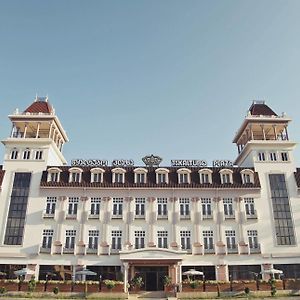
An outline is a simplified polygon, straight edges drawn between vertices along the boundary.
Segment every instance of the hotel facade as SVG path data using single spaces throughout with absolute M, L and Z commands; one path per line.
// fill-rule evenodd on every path
M 286 278 L 300 278 L 300 169 L 296 168 L 293 153 L 296 143 L 291 140 L 288 134 L 288 126 L 291 119 L 284 114 L 278 115 L 263 102 L 253 102 L 233 140 L 237 147 L 238 153 L 234 164 L 227 161 L 215 161 L 211 167 L 201 160 L 175 160 L 168 166 L 160 166 L 161 158 L 152 155 L 144 157 L 145 166 L 135 166 L 132 161 L 75 160 L 68 166 L 63 154 L 63 145 L 69 140 L 48 98 L 38 98 L 23 112 L 15 111 L 9 118 L 13 126 L 9 137 L 3 140 L 5 152 L 0 172 L 0 270 L 12 278 L 15 270 L 25 267 L 33 270 L 39 279 L 44 279 L 48 271 L 56 274 L 55 280 L 75 279 L 77 271 L 86 267 L 98 274 L 87 279 L 96 280 L 108 278 L 124 281 L 124 290 L 127 291 L 127 283 L 138 274 L 143 277 L 146 290 L 163 290 L 163 277 L 167 275 L 172 278 L 172 282 L 180 286 L 183 272 L 191 268 L 204 272 L 206 279 L 215 280 L 230 280 L 253 279 L 253 274 L 258 274 L 273 267 L 282 270 Z

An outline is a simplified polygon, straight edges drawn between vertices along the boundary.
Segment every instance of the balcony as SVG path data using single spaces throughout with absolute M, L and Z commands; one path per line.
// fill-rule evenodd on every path
M 45 246 L 41 246 L 40 249 L 40 251 L 38 252 L 45 254 L 50 254 L 51 252 L 51 246 L 49 247 Z
M 86 250 L 86 253 L 89 254 L 94 254 L 95 255 L 96 254 L 97 256 L 98 252 L 98 248 L 97 247 L 93 247 L 89 248 L 89 246 Z
M 257 254 L 261 253 L 261 249 L 260 244 L 256 244 L 258 245 L 254 245 L 251 247 L 249 247 L 249 250 L 250 254 Z
M 229 213 L 231 214 L 224 214 L 225 220 L 230 220 L 235 219 L 235 214 L 233 213 Z
M 55 211 L 53 210 L 45 210 L 43 213 L 43 218 L 46 219 L 53 219 L 55 215 Z
M 204 247 L 204 254 L 215 254 L 215 249 L 214 248 L 210 248 L 206 249 Z
M 212 220 L 213 219 L 213 215 L 211 214 L 202 214 L 202 219 L 205 220 Z
M 157 217 L 157 219 L 166 219 L 167 221 L 168 217 L 168 214 L 158 214 Z
M 246 215 L 246 219 L 249 220 L 254 220 L 258 218 L 257 215 L 257 211 L 255 210 L 254 212 L 247 214 Z
M 180 220 L 190 220 L 191 218 L 190 214 L 188 213 L 186 214 L 180 214 Z
M 101 214 L 97 211 L 91 211 L 88 216 L 88 219 L 99 219 L 100 215 Z
M 227 246 L 227 254 L 238 254 L 238 248 L 236 244 L 232 245 Z
M 66 247 L 64 247 L 63 250 L 63 254 L 74 254 L 74 248 Z

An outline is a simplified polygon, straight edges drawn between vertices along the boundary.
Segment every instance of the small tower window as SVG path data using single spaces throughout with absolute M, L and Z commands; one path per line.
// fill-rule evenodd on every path
M 30 150 L 29 149 L 25 149 L 23 152 L 23 159 L 25 160 L 29 160 L 30 158 Z
M 179 184 L 190 183 L 190 175 L 191 171 L 190 170 L 185 168 L 180 168 L 182 169 L 177 170 L 178 176 L 178 182 Z
M 156 174 L 156 183 L 159 184 L 168 184 L 169 181 L 168 176 L 169 170 L 164 168 L 159 168 L 155 170 Z
M 125 183 L 125 176 L 126 170 L 122 168 L 116 168 L 112 170 L 112 182 L 115 183 Z
M 200 183 L 203 184 L 211 184 L 212 182 L 212 170 L 208 169 L 202 169 L 198 171 L 200 179 Z
M 35 160 L 42 160 L 42 156 L 43 152 L 42 150 L 36 150 L 35 153 Z
M 277 161 L 277 156 L 276 152 L 270 152 L 269 155 L 270 161 Z
M 261 161 L 265 161 L 266 160 L 265 156 L 265 152 L 259 152 L 258 155 L 258 160 Z
M 10 158 L 13 160 L 19 159 L 18 158 L 19 151 L 17 149 L 14 149 L 11 151 Z
M 233 182 L 232 175 L 233 171 L 229 169 L 223 169 L 218 173 L 220 173 L 221 179 L 221 184 L 232 184 Z
M 73 168 L 69 169 L 69 183 L 80 183 L 82 178 L 82 174 L 83 170 L 79 168 Z
M 284 161 L 288 161 L 289 160 L 288 155 L 288 153 L 286 152 L 281 152 L 281 160 Z

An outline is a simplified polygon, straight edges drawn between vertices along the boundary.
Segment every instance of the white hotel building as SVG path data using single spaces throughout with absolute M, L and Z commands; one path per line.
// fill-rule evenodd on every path
M 233 166 L 225 167 L 193 166 L 175 167 L 146 164 L 146 166 L 68 166 L 62 152 L 63 145 L 69 140 L 48 99 L 38 98 L 23 112 L 16 112 L 8 116 L 13 125 L 10 136 L 2 141 L 5 151 L 3 165 L 0 170 L 0 270 L 12 278 L 14 270 L 27 267 L 35 271 L 37 278 L 44 279 L 46 272 L 55 272 L 58 280 L 70 279 L 76 271 L 84 267 L 97 272 L 98 276 L 90 279 L 98 280 L 100 275 L 104 278 L 123 279 L 125 283 L 138 273 L 144 278 L 146 290 L 162 290 L 162 276 L 169 275 L 174 283 L 181 283 L 183 271 L 192 268 L 203 271 L 207 279 L 227 280 L 231 279 L 251 279 L 254 274 L 273 267 L 283 270 L 286 278 L 300 278 L 300 169 L 296 168 L 293 153 L 296 143 L 289 139 L 287 128 L 291 119 L 284 115 L 278 115 L 262 102 L 253 102 L 233 141 L 238 146 L 238 154 Z

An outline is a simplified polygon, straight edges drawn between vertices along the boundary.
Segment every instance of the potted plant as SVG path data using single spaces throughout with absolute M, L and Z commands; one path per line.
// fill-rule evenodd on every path
M 131 284 L 131 285 L 134 289 L 135 290 L 140 290 L 143 285 L 144 285 L 143 278 L 141 276 L 137 276 L 133 278 Z
M 165 289 L 165 291 L 171 291 L 173 290 L 172 279 L 171 277 L 166 275 L 165 277 L 164 275 L 163 281 Z
M 107 289 L 111 291 L 116 285 L 115 281 L 111 280 L 107 280 L 109 279 L 103 281 Z

